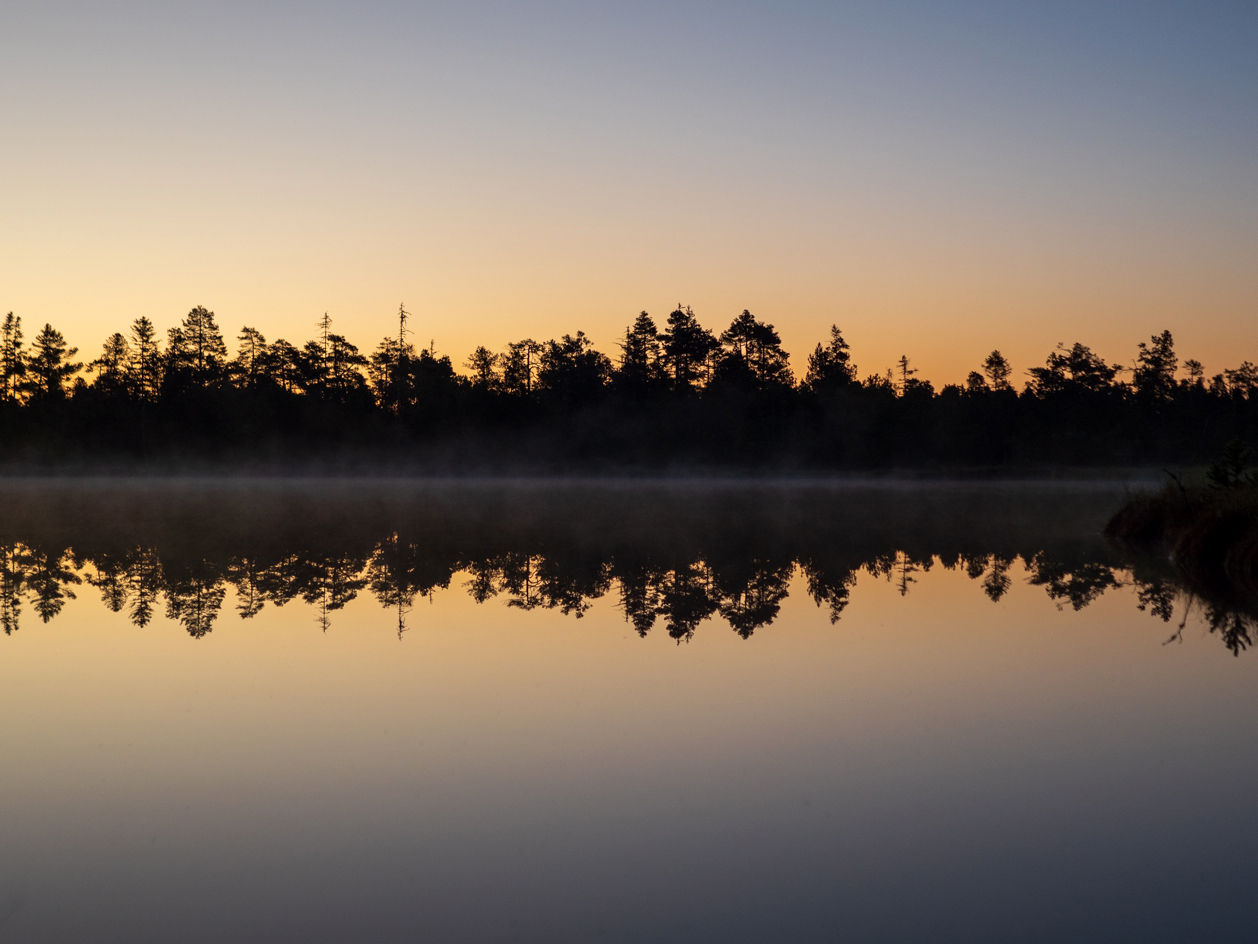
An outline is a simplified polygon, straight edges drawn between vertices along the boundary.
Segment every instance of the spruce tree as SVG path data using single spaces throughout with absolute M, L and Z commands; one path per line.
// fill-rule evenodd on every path
M 805 385 L 815 392 L 831 391 L 853 385 L 856 381 L 856 366 L 851 362 L 850 349 L 837 325 L 830 326 L 830 342 L 824 346 L 818 343 L 813 353 L 809 355 L 807 372 L 805 378 Z
M 5 317 L 0 329 L 0 401 L 7 401 L 17 399 L 26 367 L 26 359 L 23 349 L 23 335 L 21 329 L 21 318 L 16 316 L 11 310 Z
M 622 352 L 616 376 L 617 383 L 633 389 L 644 388 L 658 381 L 662 376 L 661 362 L 663 351 L 658 329 L 650 315 L 644 311 L 638 315 L 633 324 L 626 329 L 623 339 L 618 343 Z
M 155 398 L 161 384 L 163 359 L 153 323 L 146 317 L 142 316 L 134 320 L 130 332 L 130 361 L 128 365 L 128 381 L 132 392 L 142 400 L 151 400 Z

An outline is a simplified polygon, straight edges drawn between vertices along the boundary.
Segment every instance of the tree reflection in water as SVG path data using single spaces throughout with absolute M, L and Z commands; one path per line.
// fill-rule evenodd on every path
M 417 598 L 448 590 L 461 573 L 460 588 L 479 604 L 499 597 L 511 608 L 555 610 L 578 619 L 609 593 L 639 637 L 660 625 L 674 641 L 690 640 L 703 622 L 718 618 L 745 640 L 775 621 L 798 572 L 811 599 L 838 623 L 860 574 L 889 581 L 902 596 L 934 565 L 966 574 L 993 603 L 1008 594 L 1020 560 L 1030 586 L 1041 587 L 1059 608 L 1083 609 L 1113 589 L 1131 587 L 1138 609 L 1178 627 L 1169 639 L 1180 639 L 1192 613 L 1236 655 L 1258 640 L 1258 610 L 1240 590 L 1173 571 L 1164 561 L 1131 561 L 1098 540 L 1088 524 L 1108 511 L 1110 502 L 1076 496 L 1073 514 L 1062 514 L 1060 494 L 1027 511 L 1037 493 L 923 492 L 738 488 L 649 493 L 550 489 L 540 493 L 453 490 L 445 496 L 402 491 L 370 501 L 312 490 L 167 495 L 165 506 L 140 489 L 56 492 L 55 508 L 0 518 L 0 627 L 9 635 L 20 628 L 25 607 L 48 623 L 84 583 L 98 592 L 105 608 L 145 627 L 158 607 L 198 639 L 212 631 L 231 589 L 239 618 L 299 599 L 316 611 L 316 623 L 326 632 L 336 613 L 365 591 L 395 615 L 400 636 Z

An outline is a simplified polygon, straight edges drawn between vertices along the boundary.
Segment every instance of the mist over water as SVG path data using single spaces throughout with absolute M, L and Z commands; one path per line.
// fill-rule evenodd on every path
M 0 739 L 0 932 L 19 940 L 836 940 L 1243 940 L 1252 924 L 1258 818 L 1248 801 L 1258 783 L 1253 608 L 1190 583 L 1163 560 L 1131 559 L 1098 536 L 1125 487 L 1116 483 L 489 482 L 153 480 L 30 481 L 0 487 L 0 708 L 9 720 Z

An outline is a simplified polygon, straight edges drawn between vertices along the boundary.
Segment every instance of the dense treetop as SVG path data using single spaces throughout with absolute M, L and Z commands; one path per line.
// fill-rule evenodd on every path
M 582 331 L 545 341 L 524 338 L 498 351 L 479 346 L 458 369 L 449 357 L 411 344 L 405 309 L 399 308 L 398 331 L 365 354 L 323 316 L 314 337 L 299 346 L 242 326 L 232 353 L 212 311 L 197 305 L 162 340 L 147 317 L 106 338 L 96 359 L 87 361 L 48 323 L 27 343 L 20 318 L 9 312 L 0 326 L 0 441 L 13 461 L 172 456 L 249 458 L 383 454 L 455 466 L 635 467 L 720 466 L 873 467 L 893 465 L 1198 461 L 1235 435 L 1253 437 L 1258 368 L 1248 361 L 1207 379 L 1198 360 L 1180 361 L 1168 330 L 1137 345 L 1131 365 L 1108 363 L 1083 343 L 1059 346 L 1025 373 L 1021 391 L 1012 365 L 995 349 L 962 384 L 934 388 L 903 355 L 894 367 L 861 378 L 839 327 L 815 347 L 798 377 L 774 327 L 745 310 L 719 333 L 703 326 L 689 308 L 678 305 L 661 326 L 644 311 L 625 329 L 614 357 L 596 350 Z

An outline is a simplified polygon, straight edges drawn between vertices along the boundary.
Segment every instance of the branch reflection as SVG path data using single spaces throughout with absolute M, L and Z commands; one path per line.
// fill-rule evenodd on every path
M 449 490 L 377 489 L 368 493 L 306 489 L 168 491 L 154 500 L 147 487 L 102 487 L 35 491 L 0 517 L 0 629 L 12 635 L 30 614 L 47 624 L 84 584 L 97 592 L 105 608 L 145 627 L 159 608 L 197 639 L 212 632 L 230 593 L 241 620 L 298 600 L 315 611 L 314 623 L 327 632 L 339 611 L 365 592 L 393 615 L 401 636 L 417 599 L 455 588 L 481 605 L 496 600 L 517 610 L 553 610 L 578 619 L 609 594 L 639 637 L 660 631 L 678 642 L 690 640 L 704 623 L 717 620 L 745 640 L 775 623 L 797 575 L 808 596 L 837 624 L 849 606 L 858 578 L 886 580 L 904 596 L 935 566 L 962 573 L 994 604 L 1003 601 L 1016 578 L 1043 590 L 1058 607 L 1082 610 L 1113 590 L 1130 588 L 1137 609 L 1177 628 L 1168 641 L 1179 639 L 1193 614 L 1236 655 L 1258 641 L 1258 609 L 1245 589 L 1173 570 L 1165 561 L 1129 560 L 1081 525 L 1107 510 L 1085 493 L 1063 514 L 1061 495 L 1040 500 L 1032 493 L 952 492 L 935 494 L 874 490 L 726 488 L 685 491 L 615 489 Z

